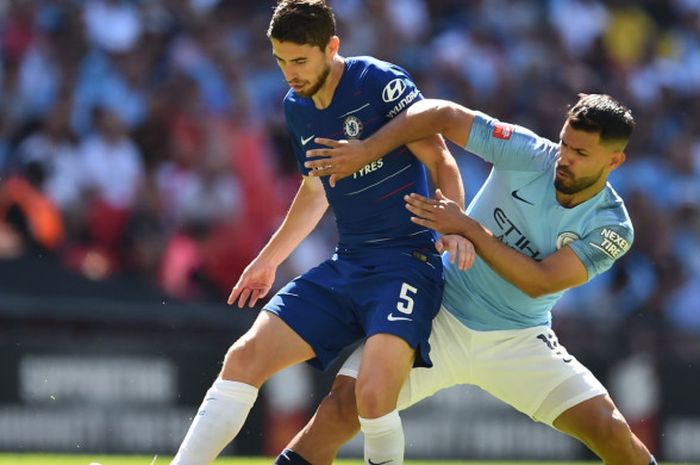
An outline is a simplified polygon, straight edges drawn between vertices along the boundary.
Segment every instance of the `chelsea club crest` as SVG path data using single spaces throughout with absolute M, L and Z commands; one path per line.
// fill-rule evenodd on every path
M 361 120 L 354 115 L 350 115 L 345 118 L 343 122 L 343 133 L 347 139 L 358 139 L 361 134 L 363 130 L 363 125 Z

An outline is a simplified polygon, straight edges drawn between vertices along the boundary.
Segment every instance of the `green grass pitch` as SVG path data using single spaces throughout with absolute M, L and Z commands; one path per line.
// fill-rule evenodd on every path
M 81 455 L 53 454 L 0 454 L 0 465 L 88 465 L 93 462 L 103 465 L 158 465 L 168 465 L 170 457 L 162 456 L 128 455 L 91 455 L 87 454 Z M 492 462 L 421 460 L 407 460 L 405 465 L 548 465 L 593 465 L 595 462 Z M 221 458 L 214 462 L 215 465 L 272 465 L 272 458 L 248 457 L 250 458 L 237 457 L 233 458 Z M 362 460 L 354 459 L 339 459 L 334 464 L 341 465 L 362 465 Z
M 103 465 L 158 465 L 168 465 L 170 457 L 162 456 L 155 457 L 155 462 L 153 456 L 143 456 L 91 455 L 39 454 L 0 454 L 0 465 L 88 465 L 93 462 Z M 497 462 L 491 461 L 487 462 L 465 461 L 408 460 L 405 465 L 546 465 L 582 465 L 593 464 L 593 462 Z M 272 465 L 273 458 L 256 458 L 221 458 L 214 462 L 215 465 Z M 362 465 L 362 460 L 354 459 L 339 459 L 334 464 L 341 465 Z
M 171 457 L 161 456 L 145 456 L 91 455 L 87 454 L 79 455 L 57 454 L 0 454 L 0 465 L 88 465 L 93 462 L 102 465 L 168 465 Z M 486 462 L 470 461 L 407 460 L 405 465 L 595 465 L 599 465 L 599 462 L 532 462 L 514 461 L 502 462 L 490 461 Z M 220 458 L 213 465 L 271 465 L 274 459 L 257 457 L 243 458 Z M 354 459 L 340 459 L 335 462 L 336 465 L 362 465 L 362 460 Z M 700 465 L 695 463 L 684 462 L 675 465 Z M 662 465 L 673 465 L 668 462 Z

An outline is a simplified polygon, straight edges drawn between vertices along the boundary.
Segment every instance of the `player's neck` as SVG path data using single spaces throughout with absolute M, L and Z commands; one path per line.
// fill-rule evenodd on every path
M 566 194 L 556 189 L 556 199 L 561 206 L 565 208 L 573 208 L 583 203 L 597 195 L 606 186 L 607 181 L 603 179 L 601 183 L 597 183 L 579 192 L 572 194 Z
M 344 71 L 345 63 L 344 58 L 336 54 L 332 63 L 330 72 L 323 85 L 312 97 L 315 107 L 320 110 L 328 107 L 331 103 L 336 89 Z

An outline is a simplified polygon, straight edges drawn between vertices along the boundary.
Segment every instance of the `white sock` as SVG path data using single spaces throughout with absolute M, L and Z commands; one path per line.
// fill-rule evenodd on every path
M 238 433 L 246 419 L 258 395 L 258 389 L 250 385 L 239 382 L 217 379 L 207 393 L 171 465 L 209 465 Z
M 402 465 L 404 458 L 404 449 L 405 443 L 401 420 L 397 409 L 381 417 L 374 419 L 359 418 L 361 429 L 364 435 L 364 455 L 365 465 L 373 464 Z

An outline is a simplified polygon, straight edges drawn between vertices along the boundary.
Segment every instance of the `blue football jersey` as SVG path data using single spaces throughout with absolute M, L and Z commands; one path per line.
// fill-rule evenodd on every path
M 406 147 L 402 146 L 367 165 L 353 175 L 339 181 L 334 189 L 329 186 L 328 177 L 321 178 L 330 205 L 335 214 L 339 236 L 339 249 L 390 247 L 424 247 L 434 242 L 434 233 L 409 221 L 411 214 L 404 207 L 403 195 L 412 192 L 428 195 L 428 182 L 426 169 Z M 299 168 L 305 176 L 310 171 L 303 166 L 307 150 L 320 147 L 313 140 L 317 137 L 336 139 L 365 139 L 422 96 L 407 72 L 398 66 L 369 57 L 345 58 L 345 68 L 329 106 L 321 110 L 315 108 L 312 99 L 299 96 L 291 88 L 285 98 L 284 107 L 287 124 Z

